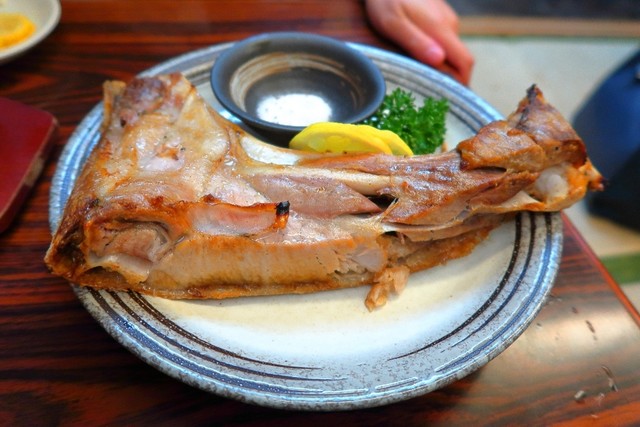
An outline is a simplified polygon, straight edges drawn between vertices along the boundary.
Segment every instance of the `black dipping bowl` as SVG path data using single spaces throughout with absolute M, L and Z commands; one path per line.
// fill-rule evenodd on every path
M 332 38 L 302 32 L 278 32 L 257 35 L 236 43 L 217 58 L 211 72 L 211 82 L 214 93 L 223 107 L 276 144 L 286 145 L 291 138 L 309 124 L 324 121 L 351 123 L 359 122 L 374 113 L 383 100 L 386 88 L 382 73 L 368 57 L 344 43 Z

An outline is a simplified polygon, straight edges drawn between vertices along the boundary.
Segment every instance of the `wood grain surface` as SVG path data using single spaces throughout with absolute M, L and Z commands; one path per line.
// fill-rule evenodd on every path
M 456 425 L 637 425 L 640 420 L 640 319 L 571 223 L 564 217 L 564 248 L 560 269 L 552 294 L 533 324 L 503 353 L 480 370 L 447 387 L 418 398 L 378 408 L 344 412 L 291 412 L 253 406 L 208 394 L 159 373 L 115 342 L 85 311 L 66 282 L 49 274 L 42 260 L 49 243 L 48 195 L 58 155 L 76 126 L 101 97 L 101 84 L 108 79 L 129 79 L 145 69 L 177 55 L 209 45 L 243 38 L 256 33 L 277 30 L 303 30 L 396 50 L 368 28 L 360 1 L 329 1 L 192 0 L 62 0 L 62 20 L 52 35 L 26 55 L 0 67 L 0 95 L 49 111 L 58 119 L 59 127 L 54 150 L 28 201 L 9 230 L 0 236 L 0 426 L 113 425 L 195 426 L 200 425 L 258 426 L 341 425 L 371 426 Z

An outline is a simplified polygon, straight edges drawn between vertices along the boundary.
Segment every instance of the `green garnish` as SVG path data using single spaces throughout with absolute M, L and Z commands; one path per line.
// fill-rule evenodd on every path
M 384 130 L 392 131 L 402 138 L 415 154 L 425 154 L 432 153 L 443 144 L 446 131 L 445 118 L 449 107 L 446 99 L 437 100 L 427 97 L 421 108 L 416 108 L 415 99 L 411 93 L 396 87 L 391 93 L 386 95 L 384 101 L 376 112 L 362 123 Z

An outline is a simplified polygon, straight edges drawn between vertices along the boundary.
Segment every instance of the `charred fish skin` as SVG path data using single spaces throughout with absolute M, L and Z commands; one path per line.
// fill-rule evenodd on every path
M 104 119 L 101 138 L 82 169 L 45 258 L 52 272 L 82 286 L 116 290 L 129 290 L 169 298 L 216 298 L 313 292 L 367 285 L 372 287 L 366 303 L 370 309 L 384 305 L 389 294 L 401 291 L 410 273 L 466 255 L 506 218 L 520 210 L 551 211 L 561 209 L 580 199 L 588 189 L 601 189 L 601 177 L 588 160 L 583 143 L 560 114 L 547 103 L 538 87 L 532 86 L 511 117 L 490 124 L 449 152 L 434 155 L 403 157 L 381 154 L 319 155 L 274 148 L 251 137 L 212 110 L 183 75 L 173 74 L 105 84 Z M 283 163 L 273 162 L 275 152 L 288 160 Z

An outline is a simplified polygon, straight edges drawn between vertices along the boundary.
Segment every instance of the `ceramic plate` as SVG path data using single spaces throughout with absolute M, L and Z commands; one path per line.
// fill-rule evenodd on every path
M 523 332 L 538 312 L 550 290 L 557 271 L 562 242 L 560 215 L 523 213 L 498 228 L 469 256 L 412 276 L 404 292 L 381 309 L 368 313 L 363 303 L 368 289 L 364 287 L 309 295 L 247 298 L 221 301 L 173 301 L 139 295 L 73 287 L 85 307 L 117 341 L 159 370 L 190 385 L 230 398 L 272 407 L 311 410 L 341 410 L 383 405 L 431 392 L 471 373 L 499 354 Z M 418 98 L 428 96 L 449 98 L 448 141 L 458 141 L 472 134 L 490 120 L 498 118 L 498 113 L 466 88 L 415 61 L 381 50 L 353 44 L 374 60 L 385 76 L 389 90 L 399 86 L 414 92 Z M 80 124 L 66 146 L 54 177 L 50 209 L 51 226 L 56 227 L 80 167 L 98 139 L 103 107 L 99 103 Z M 215 101 L 209 83 L 209 71 L 217 56 L 230 45 L 217 45 L 176 58 L 145 71 L 144 75 L 182 71 L 220 112 L 239 123 Z M 514 94 L 514 109 L 521 95 Z
M 61 15 L 61 7 L 58 0 L 0 0 L 0 12 L 7 13 L 20 13 L 26 16 L 35 24 L 36 28 L 35 32 L 28 38 L 22 42 L 5 49 L 0 49 L 0 64 L 8 61 L 24 53 L 42 41 L 51 33 L 58 23 Z

